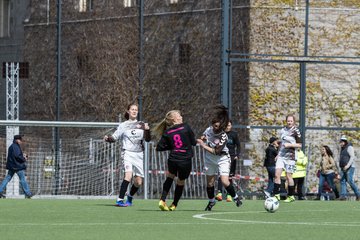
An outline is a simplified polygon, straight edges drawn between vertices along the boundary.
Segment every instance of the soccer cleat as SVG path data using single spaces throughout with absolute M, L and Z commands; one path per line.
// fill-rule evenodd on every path
M 294 202 L 295 201 L 295 197 L 293 196 L 289 196 L 283 201 L 287 203 Z
M 280 195 L 280 194 L 275 194 L 274 196 L 279 202 L 281 198 Z
M 231 196 L 232 195 L 227 195 L 226 200 L 226 202 L 232 202 L 233 200 Z
M 220 191 L 215 197 L 216 200 L 218 201 L 222 201 L 222 194 Z
M 265 190 L 263 191 L 265 195 L 265 199 L 272 197 L 271 196 L 271 194 L 267 191 Z
M 213 202 L 209 201 L 208 205 L 206 206 L 205 211 L 211 211 L 213 206 L 215 206 L 216 202 L 215 201 Z
M 241 202 L 240 197 L 238 197 L 234 199 L 234 201 L 237 207 L 240 207 L 242 204 L 242 200 Z
M 172 205 L 168 208 L 169 210 L 170 211 L 175 211 L 176 207 L 174 204 L 170 204 Z
M 0 198 L 4 198 L 5 200 L 6 196 L 1 193 L 0 194 Z
M 133 205 L 132 200 L 133 202 L 133 197 L 128 195 L 127 196 L 126 204 L 129 206 L 132 206 Z
M 169 210 L 168 206 L 167 206 L 165 201 L 161 200 L 159 202 L 159 207 L 161 210 L 162 211 L 169 211 Z
M 128 205 L 122 200 L 118 200 L 117 202 L 116 200 L 116 205 L 119 207 L 128 207 Z

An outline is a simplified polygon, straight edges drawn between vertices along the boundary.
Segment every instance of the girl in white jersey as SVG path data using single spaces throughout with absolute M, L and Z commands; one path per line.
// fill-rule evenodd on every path
M 103 137 L 106 142 L 114 142 L 118 140 L 122 140 L 122 147 L 121 156 L 125 173 L 124 179 L 120 187 L 120 191 L 119 196 L 116 202 L 117 206 L 122 207 L 132 206 L 132 201 L 134 195 L 142 184 L 142 182 L 144 175 L 143 164 L 144 152 L 143 140 L 148 142 L 151 138 L 150 133 L 150 129 L 147 123 L 141 122 L 137 120 L 138 112 L 138 108 L 137 104 L 130 104 L 125 114 L 125 118 L 127 121 L 120 123 L 116 131 L 111 135 Z M 128 186 L 132 179 L 134 172 L 134 182 L 127 197 L 127 201 L 125 203 L 124 199 Z
M 207 180 L 207 193 L 209 200 L 208 204 L 205 209 L 205 211 L 211 211 L 216 202 L 215 199 L 215 189 L 214 184 L 217 173 L 219 173 L 221 181 L 227 192 L 233 199 L 237 207 L 241 207 L 242 203 L 229 179 L 230 167 L 230 163 L 231 161 L 228 148 L 226 146 L 228 138 L 225 130 L 228 125 L 229 119 L 227 109 L 225 106 L 220 105 L 215 107 L 214 111 L 214 115 L 211 121 L 211 126 L 206 129 L 200 139 L 197 139 L 198 144 L 205 150 L 205 172 Z
M 281 176 L 283 169 L 286 173 L 286 178 L 288 182 L 288 197 L 284 202 L 295 202 L 294 192 L 295 193 L 294 181 L 292 176 L 296 169 L 296 159 L 295 152 L 296 148 L 301 148 L 301 135 L 299 129 L 295 125 L 295 117 L 292 115 L 287 115 L 286 118 L 287 126 L 281 130 L 281 143 L 280 148 L 278 154 L 276 158 L 276 165 L 274 185 L 274 194 L 277 199 L 280 200 L 280 196 Z

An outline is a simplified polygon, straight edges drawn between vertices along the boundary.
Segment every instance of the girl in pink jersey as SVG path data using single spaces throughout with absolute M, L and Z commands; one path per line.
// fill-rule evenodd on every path
M 158 137 L 161 137 L 156 148 L 157 151 L 169 151 L 168 164 L 168 170 L 167 177 L 163 185 L 163 189 L 159 204 L 159 208 L 163 211 L 173 211 L 175 210 L 182 195 L 185 181 L 189 176 L 192 168 L 192 164 L 191 160 L 193 156 L 193 148 L 196 144 L 194 133 L 188 124 L 184 123 L 179 110 L 173 110 L 168 112 L 163 120 L 156 126 L 154 130 Z M 171 205 L 168 207 L 166 203 L 166 198 L 171 187 L 175 177 L 177 177 L 174 199 Z

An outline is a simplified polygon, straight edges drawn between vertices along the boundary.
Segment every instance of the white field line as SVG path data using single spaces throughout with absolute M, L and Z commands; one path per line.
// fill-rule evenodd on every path
M 262 211 L 249 211 L 245 212 L 225 212 L 213 213 L 197 214 L 192 217 L 204 220 L 212 220 L 218 222 L 216 223 L 223 222 L 228 222 L 246 224 L 271 224 L 292 225 L 301 225 L 322 226 L 329 226 L 350 227 L 358 227 L 360 226 L 360 222 L 305 222 L 298 222 L 276 221 L 260 221 L 254 220 L 234 219 L 230 219 L 216 218 L 216 215 L 238 214 L 259 213 L 265 213 Z M 318 210 L 318 212 L 325 211 L 329 211 L 327 210 Z M 267 213 L 270 214 L 277 214 L 275 213 Z M 290 212 L 295 212 L 293 211 L 287 211 Z

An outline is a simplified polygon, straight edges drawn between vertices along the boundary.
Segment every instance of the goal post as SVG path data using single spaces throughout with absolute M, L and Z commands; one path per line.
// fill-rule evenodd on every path
M 55 121 L 8 121 L 0 120 L 0 147 L 5 138 L 5 131 L 1 131 L 1 126 L 17 126 L 21 129 L 20 133 L 25 135 L 24 151 L 28 154 L 28 166 L 26 172 L 28 182 L 35 198 L 113 198 L 119 193 L 120 185 L 124 177 L 121 155 L 121 142 L 108 143 L 103 140 L 104 135 L 112 133 L 119 123 L 111 122 L 77 122 Z M 137 198 L 150 199 L 160 199 L 163 184 L 166 178 L 168 152 L 156 152 L 156 142 L 145 143 L 144 160 L 144 184 L 139 190 Z M 193 169 L 184 189 L 183 198 L 206 198 L 206 180 L 203 172 L 204 166 L 203 149 L 198 146 L 194 147 Z M 53 131 L 54 127 L 59 127 L 61 131 L 73 133 L 77 130 L 82 131 L 74 137 L 69 137 L 65 134 L 61 134 L 59 153 L 59 183 L 57 187 L 55 160 Z M 0 161 L 0 182 L 5 174 L 6 156 L 1 156 Z M 175 183 L 169 194 L 169 198 L 173 198 Z

